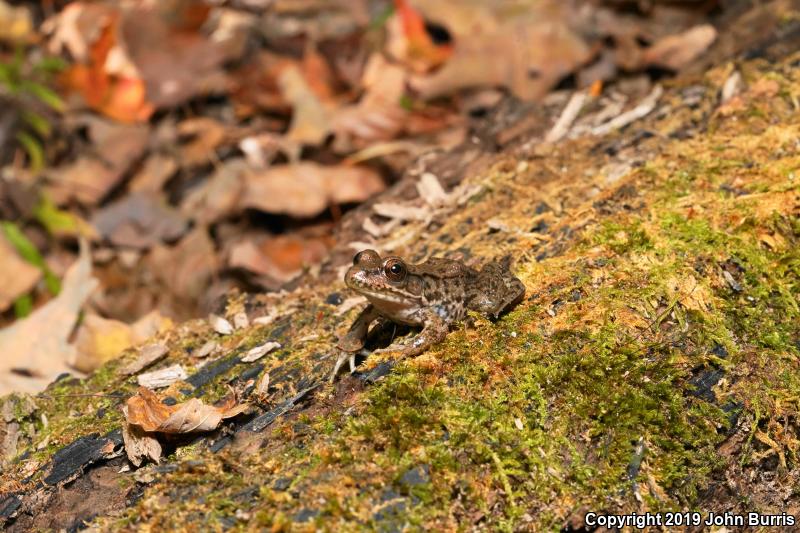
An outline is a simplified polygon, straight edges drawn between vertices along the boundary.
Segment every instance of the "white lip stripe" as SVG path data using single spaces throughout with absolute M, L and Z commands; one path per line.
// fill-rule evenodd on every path
M 407 301 L 419 300 L 420 298 L 392 292 L 382 292 L 366 290 L 360 288 L 356 289 L 363 295 L 369 298 L 371 297 L 378 300 L 396 303 Z

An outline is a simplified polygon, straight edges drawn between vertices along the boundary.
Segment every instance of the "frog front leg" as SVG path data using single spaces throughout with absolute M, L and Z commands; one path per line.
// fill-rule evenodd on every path
M 347 333 L 340 338 L 337 344 L 337 347 L 347 352 L 356 352 L 363 348 L 367 335 L 370 324 L 378 318 L 380 314 L 373 304 L 369 304 L 359 315 L 349 329 Z
M 348 359 L 351 372 L 355 371 L 355 357 L 357 352 L 363 348 L 366 339 L 370 324 L 377 319 L 380 315 L 377 309 L 370 303 L 359 315 L 346 334 L 341 337 L 337 343 L 337 347 L 341 352 L 338 357 L 330 378 L 333 381 L 344 362 Z
M 424 318 L 422 331 L 416 336 L 403 348 L 402 352 L 403 356 L 411 357 L 416 356 L 422 353 L 432 346 L 444 340 L 449 330 L 449 324 L 440 316 L 431 310 Z

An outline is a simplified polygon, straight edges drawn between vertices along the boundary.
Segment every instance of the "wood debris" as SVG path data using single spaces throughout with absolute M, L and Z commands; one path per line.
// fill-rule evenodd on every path
M 178 381 L 184 380 L 189 376 L 180 364 L 176 364 L 168 367 L 150 372 L 141 374 L 137 376 L 137 381 L 140 386 L 149 389 L 154 389 L 167 387 Z

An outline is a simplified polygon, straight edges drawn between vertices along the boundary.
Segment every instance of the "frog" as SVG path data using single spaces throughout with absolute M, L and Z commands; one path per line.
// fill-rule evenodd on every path
M 369 302 L 346 333 L 338 340 L 337 348 L 341 351 L 331 377 L 332 382 L 345 360 L 349 360 L 351 373 L 355 371 L 355 356 L 364 346 L 370 325 L 376 321 L 387 321 L 422 328 L 421 332 L 404 345 L 392 345 L 379 351 L 400 351 L 402 357 L 412 357 L 420 354 L 444 339 L 452 326 L 464 320 L 470 310 L 494 319 L 524 298 L 525 286 L 510 270 L 509 260 L 489 262 L 479 271 L 458 260 L 436 257 L 432 257 L 419 264 L 412 264 L 397 256 L 382 257 L 374 249 L 366 249 L 357 253 L 344 277 L 346 286 L 365 297 Z

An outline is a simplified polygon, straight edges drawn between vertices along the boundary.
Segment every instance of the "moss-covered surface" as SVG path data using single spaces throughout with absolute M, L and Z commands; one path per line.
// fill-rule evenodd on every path
M 451 332 L 444 343 L 415 359 L 402 361 L 374 384 L 350 375 L 316 389 L 305 403 L 260 433 L 240 434 L 216 454 L 206 445 L 224 436 L 224 430 L 204 440 L 177 444 L 163 467 L 118 474 L 120 488 L 139 491 L 126 507 L 93 518 L 102 529 L 329 529 L 557 530 L 568 523 L 580 525 L 585 511 L 751 511 L 800 513 L 800 426 L 800 128 L 797 124 L 800 80 L 794 57 L 777 66 L 755 62 L 742 65 L 750 90 L 720 108 L 716 91 L 731 69 L 723 66 L 693 81 L 692 90 L 703 95 L 699 103 L 685 104 L 686 81 L 670 89 L 653 115 L 608 138 L 578 140 L 504 156 L 489 172 L 465 178 L 485 189 L 468 203 L 424 228 L 400 252 L 413 259 L 448 253 L 472 261 L 511 253 L 529 294 L 520 305 L 495 323 L 476 316 L 473 325 Z M 192 395 L 216 401 L 231 387 L 242 393 L 264 371 L 270 372 L 272 389 L 253 409 L 270 409 L 308 384 L 325 382 L 332 363 L 331 347 L 359 310 L 339 315 L 330 294 L 344 287 L 313 284 L 289 294 L 232 301 L 229 314 L 246 307 L 251 318 L 268 313 L 283 317 L 267 326 L 254 325 L 223 339 L 203 321 L 187 323 L 163 338 L 172 349 L 162 366 L 179 362 L 211 377 L 207 383 L 174 385 L 164 393 L 180 401 Z M 51 452 L 88 433 L 106 434 L 120 424 L 119 405 L 134 389 L 135 379 L 117 373 L 135 352 L 84 381 L 60 381 L 36 401 L 37 411 L 17 414 L 22 423 L 21 452 L 28 453 L 6 468 L 4 491 L 26 491 L 44 472 Z M 283 347 L 249 366 L 234 359 L 251 347 L 272 338 Z M 222 347 L 210 363 L 193 358 L 193 352 L 213 337 Z M 366 372 L 388 357 L 373 356 L 359 369 Z

